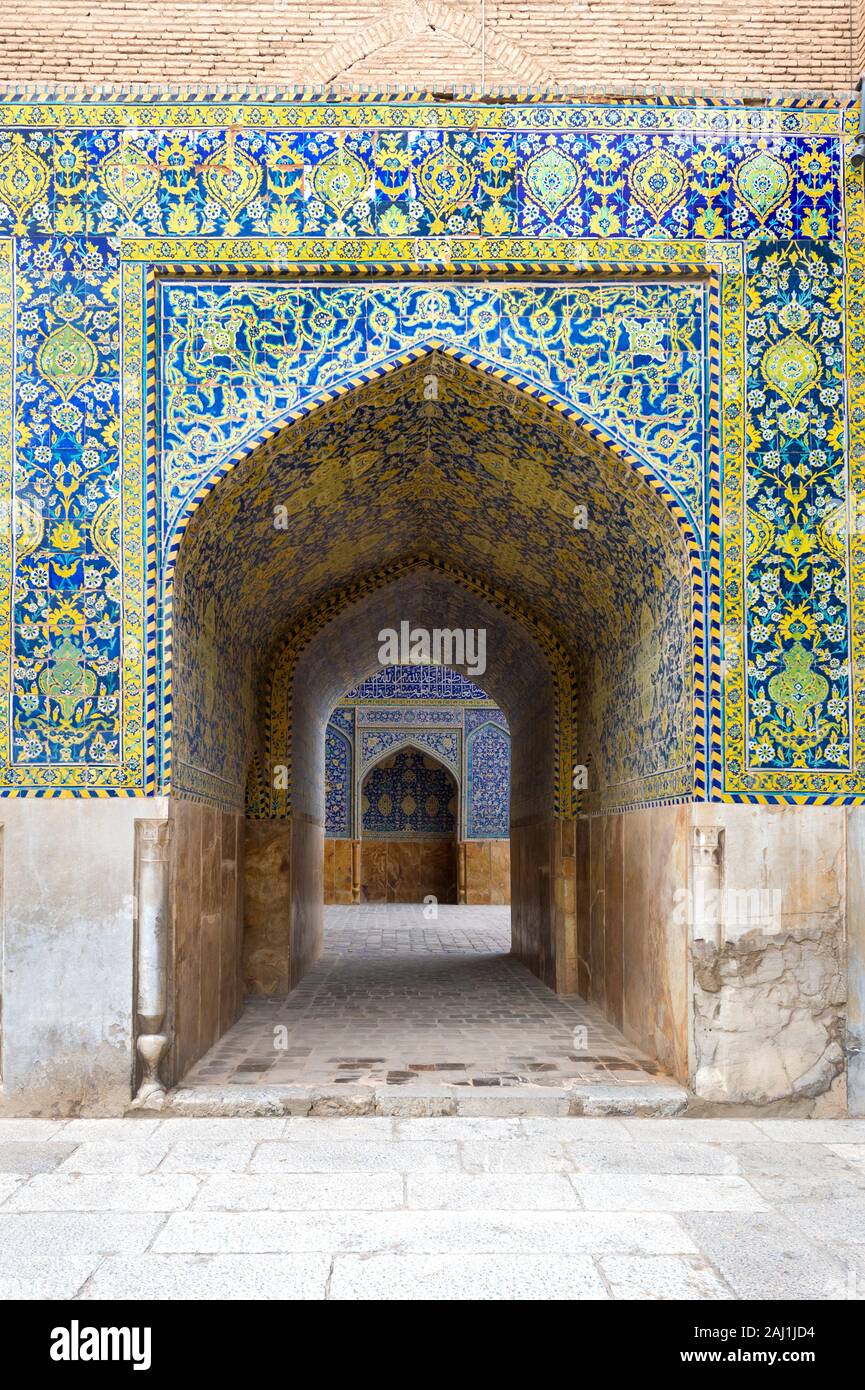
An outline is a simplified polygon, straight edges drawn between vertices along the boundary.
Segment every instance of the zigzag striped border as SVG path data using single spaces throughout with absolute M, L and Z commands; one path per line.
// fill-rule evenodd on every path
M 706 701 L 708 708 L 706 799 L 710 801 L 724 784 L 721 658 L 721 599 L 722 589 L 721 528 L 722 524 L 721 459 L 722 439 L 721 428 L 721 289 L 719 275 L 714 273 L 709 276 L 708 292 L 707 359 L 708 364 L 706 478 L 706 513 L 708 548 L 708 567 L 706 589 L 708 684 Z
M 417 103 L 436 110 L 447 100 L 449 109 L 506 99 L 509 105 L 584 106 L 590 103 L 641 108 L 648 102 L 661 107 L 754 109 L 754 100 L 761 100 L 767 107 L 799 109 L 844 109 L 850 98 L 848 92 L 832 89 L 718 88 L 672 83 L 617 84 L 604 81 L 568 82 L 548 87 L 493 83 L 480 87 L 470 83 L 447 83 L 434 90 L 402 84 L 386 84 L 377 87 L 362 83 L 327 82 L 293 86 L 284 83 L 232 82 L 150 82 L 146 81 L 65 83 L 61 82 L 0 82 L 0 103 L 29 103 L 41 105 L 123 106 L 134 103 L 149 107 L 166 103 L 248 105 L 255 107 L 255 125 L 260 126 L 259 106 L 277 104 L 300 105 L 325 102 L 330 106 Z
M 146 785 L 146 794 L 155 794 L 159 783 L 158 751 L 159 659 L 158 607 L 160 585 L 159 564 L 159 458 L 157 424 L 157 390 L 158 386 L 156 280 L 152 270 L 147 273 L 145 292 L 145 349 L 146 371 L 145 404 L 145 499 L 146 603 L 145 662 L 146 675 L 144 728 Z

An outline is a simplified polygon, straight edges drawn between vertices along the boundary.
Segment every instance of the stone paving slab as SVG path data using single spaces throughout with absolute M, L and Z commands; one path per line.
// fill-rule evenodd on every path
M 327 1172 L 338 1171 L 369 1172 L 460 1171 L 460 1154 L 456 1142 L 431 1141 L 421 1144 L 399 1144 L 371 1140 L 319 1141 L 306 1139 L 291 1142 L 265 1141 L 259 1145 L 250 1165 L 251 1172 Z
M 683 1212 L 694 1211 L 712 1212 L 765 1211 L 768 1207 L 750 1183 L 736 1176 L 718 1175 L 707 1176 L 680 1173 L 675 1175 L 583 1173 L 571 1179 L 583 1206 L 589 1210 L 646 1212 L 651 1211 Z
M 110 1211 L 59 1211 L 55 1209 L 23 1212 L 9 1212 L 0 1204 L 0 1249 L 5 1255 L 36 1256 L 58 1256 L 79 1255 L 85 1252 L 104 1253 L 144 1253 L 166 1221 L 165 1214 L 145 1213 L 126 1210 L 118 1196 L 116 1208 Z
M 565 1175 L 535 1172 L 525 1174 L 505 1173 L 421 1175 L 410 1175 L 406 1181 L 406 1203 L 412 1210 L 518 1211 L 545 1211 L 575 1210 L 583 1205 Z
M 491 1299 L 865 1299 L 865 1176 L 857 1121 L 781 1121 L 457 1116 L 445 1118 L 226 1118 L 56 1122 L 22 1131 L 20 1121 L 0 1120 L 0 1298 Z
M 702 1256 L 613 1256 L 603 1257 L 598 1263 L 600 1272 L 612 1296 L 617 1299 L 633 1301 L 652 1300 L 679 1301 L 702 1300 L 706 1301 L 729 1300 L 733 1297 L 730 1287 Z
M 30 1179 L 9 1196 L 0 1210 L 4 1214 L 8 1212 L 90 1211 L 167 1212 L 183 1209 L 191 1203 L 199 1188 L 199 1179 L 189 1174 L 95 1175 L 64 1173 L 55 1175 L 41 1174 Z
M 711 1266 L 731 1289 L 736 1298 L 750 1300 L 800 1300 L 833 1301 L 841 1299 L 860 1301 L 865 1297 L 865 1285 L 833 1242 L 811 1239 L 779 1211 L 764 1213 L 683 1213 L 679 1219 Z
M 64 1144 L 59 1142 L 35 1141 L 13 1141 L 0 1145 L 0 1174 L 28 1176 L 47 1171 L 51 1171 L 62 1165 L 64 1158 L 76 1151 L 77 1147 L 74 1143 Z
M 608 1300 L 610 1296 L 599 1271 L 590 1257 L 583 1255 L 560 1256 L 442 1255 L 342 1255 L 335 1259 L 329 1297 L 338 1300 L 421 1300 L 425 1301 L 484 1300 Z
M 132 1259 L 121 1256 L 107 1258 L 94 1270 L 79 1296 L 83 1300 L 137 1300 L 144 1298 L 160 1300 L 288 1300 L 321 1300 L 325 1298 L 333 1261 L 329 1255 L 313 1254 L 184 1256 L 148 1254 Z
M 156 1252 L 214 1253 L 343 1252 L 540 1254 L 609 1253 L 614 1251 L 657 1253 L 698 1253 L 694 1241 L 672 1215 L 658 1212 L 642 1213 L 530 1210 L 491 1211 L 459 1209 L 364 1212 L 177 1212 L 171 1214 L 153 1243 Z
M 380 1210 L 402 1208 L 406 1203 L 405 1181 L 401 1173 L 301 1173 L 212 1175 L 204 1181 L 193 1204 L 194 1208 L 218 1211 L 287 1211 Z
M 0 1301 L 70 1299 L 77 1296 L 103 1257 L 93 1254 L 45 1255 L 30 1255 L 2 1250 L 0 1254 Z M 141 1257 L 137 1256 L 133 1262 L 137 1264 Z

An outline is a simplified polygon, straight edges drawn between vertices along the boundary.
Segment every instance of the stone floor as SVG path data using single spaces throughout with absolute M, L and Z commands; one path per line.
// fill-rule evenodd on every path
M 437 921 L 425 920 L 421 905 L 362 905 L 326 908 L 325 954 L 286 1000 L 249 1000 L 240 1021 L 188 1072 L 182 1087 L 416 1087 L 437 1084 L 465 1088 L 501 1087 L 566 1090 L 589 1083 L 617 1087 L 673 1087 L 658 1068 L 596 1010 L 576 997 L 559 998 L 509 955 L 510 913 L 507 907 L 439 907 Z
M 862 1300 L 865 1295 L 865 1121 L 538 1118 L 350 1119 L 305 1118 L 0 1120 L 0 1298 L 419 1300 L 521 1299 Z

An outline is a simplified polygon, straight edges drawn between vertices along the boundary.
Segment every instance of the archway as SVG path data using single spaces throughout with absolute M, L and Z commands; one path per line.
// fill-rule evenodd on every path
M 622 811 L 688 799 L 693 794 L 695 761 L 694 574 L 679 519 L 638 471 L 527 394 L 435 354 L 349 393 L 260 447 L 224 478 L 193 515 L 180 548 L 175 586 L 173 642 L 174 740 L 170 791 L 182 803 L 178 856 L 194 854 L 207 815 L 239 821 L 248 809 L 254 861 L 279 865 L 279 892 L 268 887 L 268 927 L 258 944 L 254 983 L 264 993 L 294 987 L 321 949 L 324 724 L 339 694 L 374 670 L 380 631 L 408 622 L 417 628 L 487 633 L 485 685 L 507 715 L 512 737 L 513 952 L 554 989 L 590 992 L 635 1035 L 651 1035 L 663 1064 L 677 1068 L 682 1048 L 684 931 L 639 967 L 646 980 L 628 983 L 621 919 L 613 928 L 586 910 L 598 887 L 590 878 L 638 879 L 623 861 Z M 190 906 L 176 908 L 182 986 L 199 1001 L 197 1022 L 187 1007 L 176 1065 L 192 1059 L 222 1021 L 200 1023 L 207 987 L 202 932 Z M 599 871 L 590 828 L 597 819 L 606 856 Z
M 360 902 L 456 904 L 457 900 L 457 846 L 460 818 L 460 788 L 453 772 L 437 756 L 408 738 L 382 754 L 365 769 L 360 786 Z

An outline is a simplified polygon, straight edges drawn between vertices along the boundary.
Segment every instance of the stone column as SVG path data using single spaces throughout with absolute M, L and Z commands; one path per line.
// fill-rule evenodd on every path
M 457 898 L 458 904 L 465 904 L 467 900 L 466 861 L 467 852 L 465 841 L 459 841 L 456 846 L 457 856 Z
M 692 846 L 692 900 L 690 905 L 691 935 L 694 941 L 701 940 L 717 947 L 722 945 L 723 932 L 722 915 L 722 877 L 724 842 L 724 831 L 718 826 L 698 826 L 694 828 Z
M 133 1105 L 137 1107 L 160 1107 L 164 1101 L 165 1087 L 158 1072 L 170 1040 L 165 1030 L 168 1001 L 169 877 L 170 823 L 166 820 L 136 820 L 136 953 L 135 968 L 136 988 L 135 1013 L 139 1084 Z
M 360 903 L 361 897 L 361 862 L 362 840 L 356 839 L 351 841 L 351 900 L 354 905 Z

